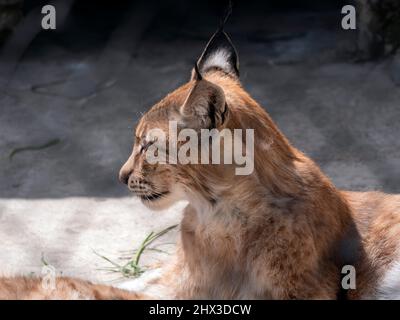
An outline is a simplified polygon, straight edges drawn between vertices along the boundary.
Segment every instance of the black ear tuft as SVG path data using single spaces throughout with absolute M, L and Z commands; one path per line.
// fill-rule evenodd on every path
M 219 30 L 223 30 L 225 25 L 232 13 L 232 2 L 233 1 L 229 0 L 228 6 L 226 8 L 223 16 L 220 21 L 220 25 Z
M 199 71 L 203 74 L 209 70 L 214 68 L 219 69 L 225 72 L 234 76 L 239 77 L 239 63 L 238 56 L 236 50 L 231 41 L 228 35 L 224 32 L 222 28 L 218 28 L 220 29 L 212 36 L 198 61 L 198 65 Z
M 218 69 L 236 77 L 239 77 L 239 61 L 237 52 L 231 40 L 224 30 L 225 25 L 232 12 L 232 1 L 229 1 L 228 5 L 220 21 L 220 25 L 217 31 L 213 35 L 206 46 L 196 65 L 194 72 L 192 72 L 192 79 L 197 79 L 206 72 L 211 69 Z
M 214 33 L 203 52 L 197 63 L 200 72 L 204 74 L 204 73 L 213 68 L 221 70 L 236 77 L 239 77 L 239 59 L 235 48 L 233 45 L 231 40 L 224 30 L 225 25 L 232 12 L 232 1 L 229 1 L 229 3 L 222 18 L 221 19 L 219 27 L 216 33 Z

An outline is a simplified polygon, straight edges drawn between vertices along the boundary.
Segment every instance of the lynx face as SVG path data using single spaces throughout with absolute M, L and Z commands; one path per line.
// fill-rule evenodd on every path
M 166 149 L 157 151 L 168 154 L 170 150 L 168 148 L 169 134 L 168 129 L 172 120 L 179 124 L 179 130 L 190 128 L 198 132 L 202 129 L 220 128 L 226 125 L 229 113 L 229 107 L 226 102 L 224 90 L 211 79 L 220 77 L 238 85 L 238 60 L 236 52 L 228 36 L 222 31 L 217 31 L 210 40 L 192 72 L 191 80 L 187 83 L 168 95 L 148 111 L 140 120 L 135 133 L 135 141 L 132 153 L 120 171 L 119 178 L 121 182 L 127 184 L 129 190 L 141 199 L 144 204 L 152 209 L 164 209 L 179 200 L 187 199 L 186 194 L 191 189 L 196 192 L 196 186 L 202 189 L 201 185 L 207 183 L 207 177 L 214 176 L 221 176 L 223 168 L 219 166 L 210 165 L 206 168 L 201 165 L 197 166 L 195 171 L 190 171 L 192 166 L 186 166 L 181 164 L 161 163 L 152 164 L 147 161 L 146 154 L 154 143 L 162 139 L 166 140 Z M 156 136 L 155 131 L 161 132 L 164 134 Z M 202 75 L 206 75 L 211 81 L 204 79 Z M 199 173 L 202 169 L 208 172 L 203 174 Z
M 147 161 L 147 153 L 149 149 L 159 137 L 150 134 L 154 129 L 161 130 L 167 134 L 169 120 L 168 113 L 175 108 L 172 101 L 163 100 L 143 116 L 136 129 L 135 136 L 135 140 L 132 153 L 120 171 L 119 177 L 121 182 L 125 183 L 132 192 L 141 199 L 144 204 L 152 209 L 163 209 L 184 198 L 177 177 L 177 167 L 168 163 L 163 164 L 157 163 L 153 164 Z M 168 152 L 168 150 L 161 150 L 158 152 Z

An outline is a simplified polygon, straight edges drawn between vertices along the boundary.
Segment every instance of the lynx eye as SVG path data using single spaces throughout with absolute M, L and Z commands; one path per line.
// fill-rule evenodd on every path
M 146 151 L 147 151 L 148 148 L 153 144 L 154 144 L 155 140 L 151 141 L 145 142 L 141 144 L 140 145 L 140 151 L 138 152 L 142 153 Z

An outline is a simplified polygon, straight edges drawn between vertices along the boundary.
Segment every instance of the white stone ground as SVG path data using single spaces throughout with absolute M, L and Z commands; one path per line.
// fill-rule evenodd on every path
M 0 201 L 2 212 L 0 228 L 1 240 L 1 267 L 2 273 L 7 275 L 18 274 L 26 274 L 45 275 L 44 264 L 43 260 L 55 268 L 58 274 L 80 277 L 98 282 L 120 283 L 121 273 L 109 273 L 102 269 L 112 267 L 110 263 L 98 256 L 102 255 L 121 264 L 127 261 L 124 257 L 133 257 L 133 252 L 151 231 L 159 231 L 178 223 L 184 203 L 178 204 L 168 210 L 157 212 L 150 211 L 146 208 L 136 199 L 130 197 L 114 199 L 106 198 L 83 198 L 73 197 L 62 199 L 44 199 L 36 200 L 8 199 Z M 158 263 L 168 258 L 168 254 L 164 253 L 157 254 L 150 252 L 144 254 L 140 264 L 144 267 L 148 265 L 150 269 L 158 268 Z M 156 243 L 162 249 L 172 254 L 178 231 L 177 228 L 161 238 Z

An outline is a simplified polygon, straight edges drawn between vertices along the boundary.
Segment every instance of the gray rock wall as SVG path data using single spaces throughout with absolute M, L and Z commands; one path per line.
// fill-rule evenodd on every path
M 384 55 L 391 54 L 397 51 L 400 45 L 400 1 L 396 0 L 357 0 L 359 24 L 358 23 L 359 28 L 358 47 L 363 58 L 368 59 Z
M 4 42 L 7 37 L 12 31 L 14 27 L 15 27 L 22 17 L 22 10 L 23 0 L 0 0 L 0 46 Z

